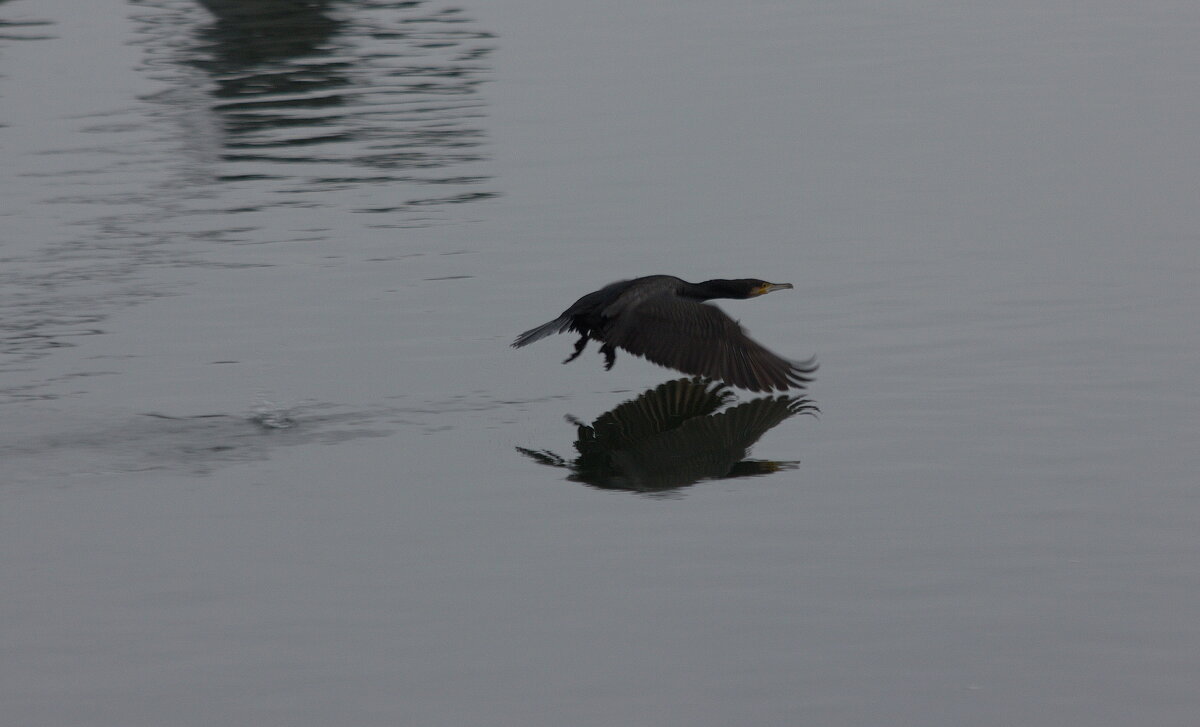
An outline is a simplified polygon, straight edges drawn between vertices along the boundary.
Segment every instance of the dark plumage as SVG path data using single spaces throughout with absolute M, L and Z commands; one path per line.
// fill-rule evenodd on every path
M 721 381 L 751 391 L 803 389 L 817 368 L 814 360 L 795 362 L 779 357 L 748 337 L 741 326 L 718 308 L 703 301 L 718 298 L 745 299 L 777 290 L 793 288 L 792 284 L 774 284 L 755 279 L 716 279 L 694 284 L 672 276 L 657 275 L 616 282 L 580 298 L 559 317 L 519 335 L 512 345 L 518 348 L 553 334 L 575 331 L 581 335 L 565 364 L 580 356 L 589 339 L 600 342 L 608 370 L 614 364 L 616 347 L 665 367 Z

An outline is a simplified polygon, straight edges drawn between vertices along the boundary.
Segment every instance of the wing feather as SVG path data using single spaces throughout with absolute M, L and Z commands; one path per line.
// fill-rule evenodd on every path
M 749 337 L 741 326 L 717 307 L 668 294 L 659 294 L 643 298 L 634 305 L 625 307 L 602 333 L 606 341 L 632 354 L 644 357 L 652 362 L 690 374 L 716 379 L 750 391 L 786 390 L 790 388 L 805 388 L 817 366 L 812 362 L 793 362 L 776 355 Z

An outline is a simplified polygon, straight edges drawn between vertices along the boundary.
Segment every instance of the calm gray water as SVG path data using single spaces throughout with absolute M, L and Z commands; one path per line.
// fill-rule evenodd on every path
M 1200 709 L 1200 490 L 1197 486 L 1200 325 L 1200 6 L 1178 2 L 1015 2 L 955 8 L 932 2 L 465 2 L 219 0 L 0 1 L 0 705 L 11 725 L 605 725 L 1192 726 Z M 700 385 L 626 355 L 607 373 L 594 349 L 566 367 L 566 336 L 513 351 L 510 339 L 608 281 L 655 272 L 695 279 L 752 276 L 796 284 L 796 290 L 721 305 L 779 353 L 822 362 L 807 398 L 767 398 Z M 652 411 L 677 419 L 660 433 Z

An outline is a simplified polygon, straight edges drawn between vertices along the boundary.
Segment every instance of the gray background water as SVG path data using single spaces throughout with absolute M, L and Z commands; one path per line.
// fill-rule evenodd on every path
M 9 725 L 1195 725 L 1200 708 L 1200 498 L 1196 483 L 1200 333 L 1200 5 L 1177 2 L 1013 2 L 957 6 L 928 2 L 342 2 L 0 1 L 0 707 Z M 822 362 L 810 395 L 822 414 L 789 418 L 761 437 L 752 457 L 782 463 L 775 473 L 645 493 L 588 488 L 516 449 L 572 454 L 575 428 L 675 375 L 627 355 L 607 374 L 594 350 L 565 368 L 566 337 L 512 351 L 510 339 L 610 280 L 661 271 L 689 278 L 755 276 L 796 284 L 796 290 L 722 305 L 776 351 Z

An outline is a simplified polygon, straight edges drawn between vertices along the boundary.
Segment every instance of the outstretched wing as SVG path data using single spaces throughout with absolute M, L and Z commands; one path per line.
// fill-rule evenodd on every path
M 623 312 L 603 334 L 607 342 L 658 364 L 687 373 L 720 380 L 737 387 L 753 391 L 804 389 L 817 367 L 814 361 L 793 362 L 776 355 L 750 338 L 739 324 L 715 306 L 670 295 L 656 295 Z

